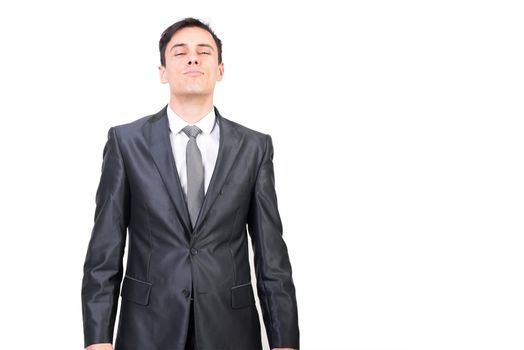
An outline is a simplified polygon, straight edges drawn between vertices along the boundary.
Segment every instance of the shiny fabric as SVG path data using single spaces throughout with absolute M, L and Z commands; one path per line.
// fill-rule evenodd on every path
M 248 256 L 248 233 L 253 243 L 257 290 L 270 347 L 286 347 L 300 349 L 297 305 L 290 261 L 283 237 L 274 184 L 272 137 L 224 118 L 215 110 L 220 127 L 220 144 L 216 165 L 194 228 L 192 230 L 170 143 L 166 107 L 158 113 L 109 129 L 107 142 L 104 148 L 101 177 L 97 191 L 94 224 L 85 259 L 82 283 L 82 308 L 85 346 L 96 343 L 112 342 L 118 303 L 120 299 L 120 313 L 115 340 L 115 350 L 184 350 L 190 329 L 191 300 L 193 296 L 195 344 L 198 350 L 261 350 L 260 324 L 255 302 Z M 129 248 L 124 272 L 123 256 L 126 244 Z

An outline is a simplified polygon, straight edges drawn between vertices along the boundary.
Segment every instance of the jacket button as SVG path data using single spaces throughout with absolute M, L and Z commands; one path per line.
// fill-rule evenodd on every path
M 196 255 L 198 252 L 199 251 L 195 248 L 191 248 L 190 253 L 191 251 L 191 255 Z
M 182 293 L 186 298 L 190 296 L 190 294 L 189 290 L 185 289 L 182 291 Z

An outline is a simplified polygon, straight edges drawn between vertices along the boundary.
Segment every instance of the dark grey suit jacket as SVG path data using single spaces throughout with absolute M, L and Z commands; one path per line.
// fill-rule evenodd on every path
M 110 128 L 104 149 L 101 177 L 97 191 L 94 223 L 84 264 L 81 295 L 85 346 L 95 343 L 112 342 L 118 302 L 121 296 L 120 316 L 114 345 L 116 350 L 183 350 L 187 335 L 191 290 L 194 286 L 196 341 L 199 350 L 261 350 L 259 318 L 255 303 L 248 256 L 248 231 L 253 243 L 257 291 L 270 346 L 299 348 L 299 330 L 296 297 L 287 247 L 282 237 L 282 225 L 278 210 L 274 180 L 272 139 L 270 135 L 255 131 L 225 118 L 214 108 L 220 128 L 219 152 L 213 174 L 194 230 L 192 230 L 169 139 L 169 125 L 165 106 L 160 112 L 129 123 Z M 127 264 L 124 275 L 123 256 L 128 236 Z

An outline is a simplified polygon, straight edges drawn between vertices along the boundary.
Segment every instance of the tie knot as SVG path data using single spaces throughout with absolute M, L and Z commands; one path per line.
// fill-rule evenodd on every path
M 181 130 L 189 137 L 196 138 L 197 135 L 203 131 L 197 126 L 195 125 L 188 125 Z

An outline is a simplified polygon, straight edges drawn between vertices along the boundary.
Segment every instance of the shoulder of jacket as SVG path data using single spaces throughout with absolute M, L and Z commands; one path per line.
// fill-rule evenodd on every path
M 153 118 L 157 118 L 161 116 L 165 109 L 165 106 L 163 109 L 156 113 L 144 116 L 126 123 L 115 125 L 111 127 L 118 136 L 119 138 L 124 137 L 132 137 L 141 134 L 143 126 L 147 123 Z
M 270 135 L 258 130 L 251 128 L 239 123 L 226 118 L 222 116 L 223 119 L 232 126 L 241 134 L 248 140 L 254 142 L 264 145 L 265 145 L 266 141 L 266 137 Z

